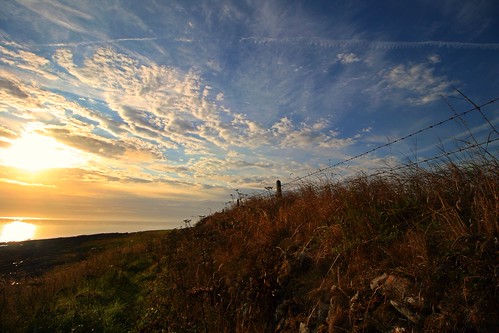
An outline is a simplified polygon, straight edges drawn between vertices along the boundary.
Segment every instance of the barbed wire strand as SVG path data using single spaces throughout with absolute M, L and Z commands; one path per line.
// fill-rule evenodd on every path
M 323 168 L 320 168 L 315 171 L 303 176 L 298 177 L 292 180 L 282 184 L 282 187 L 291 185 L 302 180 L 316 175 L 322 173 L 327 170 L 334 168 L 347 163 L 351 161 L 367 155 L 378 150 L 389 146 L 401 141 L 408 139 L 426 131 L 442 125 L 446 123 L 459 118 L 473 111 L 479 110 L 483 117 L 484 116 L 481 109 L 486 106 L 490 105 L 498 101 L 499 97 L 479 105 L 474 104 L 476 103 L 470 102 L 475 106 L 472 108 L 467 110 L 460 113 L 454 115 L 446 119 L 430 125 L 404 136 L 361 153 L 336 163 Z M 485 118 L 489 123 L 494 131 L 496 131 L 495 127 Z M 487 141 L 486 143 L 493 142 L 497 140 Z M 482 145 L 480 144 L 474 144 L 477 147 Z M 472 148 L 469 145 L 467 148 L 468 149 Z
M 456 87 L 452 87 L 462 96 L 470 103 L 475 107 L 490 126 L 496 134 L 499 134 L 498 130 L 495 127 L 491 122 L 485 115 L 482 111 L 481 108 L 481 106 L 476 105 L 473 101 L 462 92 L 458 89 Z
M 415 161 L 410 163 L 397 166 L 388 170 L 382 170 L 368 175 L 368 177 L 374 177 L 379 176 L 385 174 L 392 174 L 397 171 L 399 171 L 403 169 L 408 168 L 433 161 L 443 158 L 475 148 L 485 145 L 487 145 L 494 142 L 499 141 L 499 137 L 494 139 L 489 139 L 486 141 L 465 146 L 459 148 L 453 151 L 447 152 L 443 152 L 442 154 L 421 160 L 422 161 Z

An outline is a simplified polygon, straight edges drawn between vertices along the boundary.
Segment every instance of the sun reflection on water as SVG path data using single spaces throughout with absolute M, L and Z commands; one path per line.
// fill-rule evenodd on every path
M 8 242 L 29 240 L 34 238 L 36 230 L 36 225 L 17 220 L 10 223 L 4 224 L 0 237 L 0 242 Z

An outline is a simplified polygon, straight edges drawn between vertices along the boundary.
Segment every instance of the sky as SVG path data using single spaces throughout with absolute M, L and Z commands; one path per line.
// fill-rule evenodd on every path
M 163 221 L 170 226 L 220 210 L 239 193 L 254 194 L 281 179 L 284 184 L 445 119 L 474 106 L 456 91 L 460 90 L 474 103 L 480 104 L 499 97 L 499 3 L 495 0 L 332 1 L 168 0 L 125 1 L 121 0 L 1 0 L 0 30 L 0 216 L 20 216 L 93 220 Z M 497 103 L 474 112 L 385 149 L 377 150 L 340 167 L 328 169 L 329 175 L 370 170 L 407 161 L 427 158 L 471 140 L 481 141 L 498 137 L 484 118 L 499 127 Z M 497 154 L 497 145 L 490 145 L 493 154 Z

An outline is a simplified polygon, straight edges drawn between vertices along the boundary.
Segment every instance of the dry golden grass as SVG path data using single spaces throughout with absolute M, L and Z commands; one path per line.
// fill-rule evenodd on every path
M 415 169 L 388 176 L 360 176 L 344 182 L 324 182 L 303 184 L 298 191 L 284 193 L 283 198 L 255 197 L 229 209 L 206 218 L 192 228 L 176 232 L 167 257 L 171 268 L 165 275 L 161 296 L 170 309 L 160 314 L 176 325 L 178 331 L 233 332 L 296 332 L 307 328 L 312 332 L 369 331 L 389 331 L 403 328 L 418 331 L 491 331 L 499 325 L 497 310 L 497 277 L 499 166 L 496 160 L 462 166 L 451 164 L 429 170 Z M 384 273 L 398 283 L 396 293 L 370 288 L 370 282 Z M 174 318 L 184 318 L 176 323 Z

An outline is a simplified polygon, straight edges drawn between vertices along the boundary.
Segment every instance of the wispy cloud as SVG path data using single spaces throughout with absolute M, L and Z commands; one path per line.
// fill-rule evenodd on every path
M 243 168 L 247 171 L 247 179 L 258 178 L 274 165 L 275 159 L 272 151 L 277 148 L 312 150 L 321 150 L 344 147 L 350 143 L 349 138 L 338 138 L 338 133 L 325 131 L 324 126 L 319 124 L 298 124 L 289 118 L 284 129 L 282 119 L 265 126 L 244 114 L 233 111 L 224 105 L 224 92 L 210 87 L 195 70 L 183 71 L 151 62 L 143 63 L 112 48 L 92 48 L 92 52 L 83 59 L 74 60 L 74 52 L 67 48 L 58 48 L 49 63 L 44 63 L 42 68 L 58 74 L 69 88 L 79 87 L 68 91 L 72 94 L 81 94 L 81 99 L 70 99 L 64 96 L 64 86 L 58 81 L 45 81 L 46 87 L 31 87 L 28 80 L 18 80 L 7 72 L 3 75 L 0 87 L 6 97 L 2 102 L 24 117 L 20 122 L 35 121 L 42 123 L 41 133 L 95 157 L 90 158 L 93 170 L 105 170 L 109 165 L 111 174 L 116 174 L 116 170 L 123 170 L 127 176 L 120 177 L 120 182 L 137 182 L 132 180 L 171 182 L 175 180 L 166 174 L 150 177 L 150 166 L 162 164 L 165 170 L 181 170 L 186 181 L 195 184 L 201 179 L 205 185 L 223 186 L 234 182 L 239 184 L 241 177 L 235 174 Z M 26 58 L 11 45 L 18 61 L 25 62 L 31 56 L 26 52 Z M 246 158 L 231 158 L 228 153 L 245 150 Z M 224 169 L 228 176 L 212 176 Z M 122 164 L 126 159 L 129 163 L 126 167 Z
M 311 125 L 303 124 L 296 126 L 289 117 L 285 117 L 272 126 L 273 136 L 279 138 L 279 141 L 283 147 L 291 147 L 301 149 L 309 149 L 313 146 L 316 148 L 324 148 L 328 149 L 335 148 L 337 149 L 346 147 L 353 142 L 351 138 L 341 139 L 335 137 L 339 134 L 331 131 L 327 132 L 322 131 L 327 127 L 323 120 Z
M 408 102 L 414 105 L 421 105 L 430 103 L 447 95 L 452 94 L 452 85 L 456 83 L 445 76 L 435 74 L 435 66 L 439 63 L 439 58 L 434 55 L 430 55 L 425 61 L 420 63 L 396 64 L 385 70 L 381 70 L 377 75 L 379 78 L 379 82 L 365 90 L 376 100 L 383 99 L 389 96 L 392 101 L 399 100 L 404 103 Z
M 63 28 L 77 32 L 85 32 L 85 27 L 79 22 L 86 20 L 91 20 L 92 16 L 87 13 L 81 11 L 67 5 L 62 4 L 57 1 L 50 0 L 40 3 L 24 0 L 17 1 L 37 15 L 34 17 L 41 17 Z
M 54 185 L 49 185 L 38 183 L 31 183 L 15 180 L 4 178 L 0 178 L 0 182 L 10 184 L 23 186 L 32 187 L 37 187 L 52 188 L 56 188 L 56 186 Z
M 426 104 L 436 100 L 449 93 L 452 83 L 444 77 L 435 76 L 432 69 L 421 64 L 409 66 L 403 65 L 396 66 L 386 73 L 385 78 L 388 90 L 406 90 L 415 95 L 414 97 L 409 97 L 409 101 L 416 104 Z

